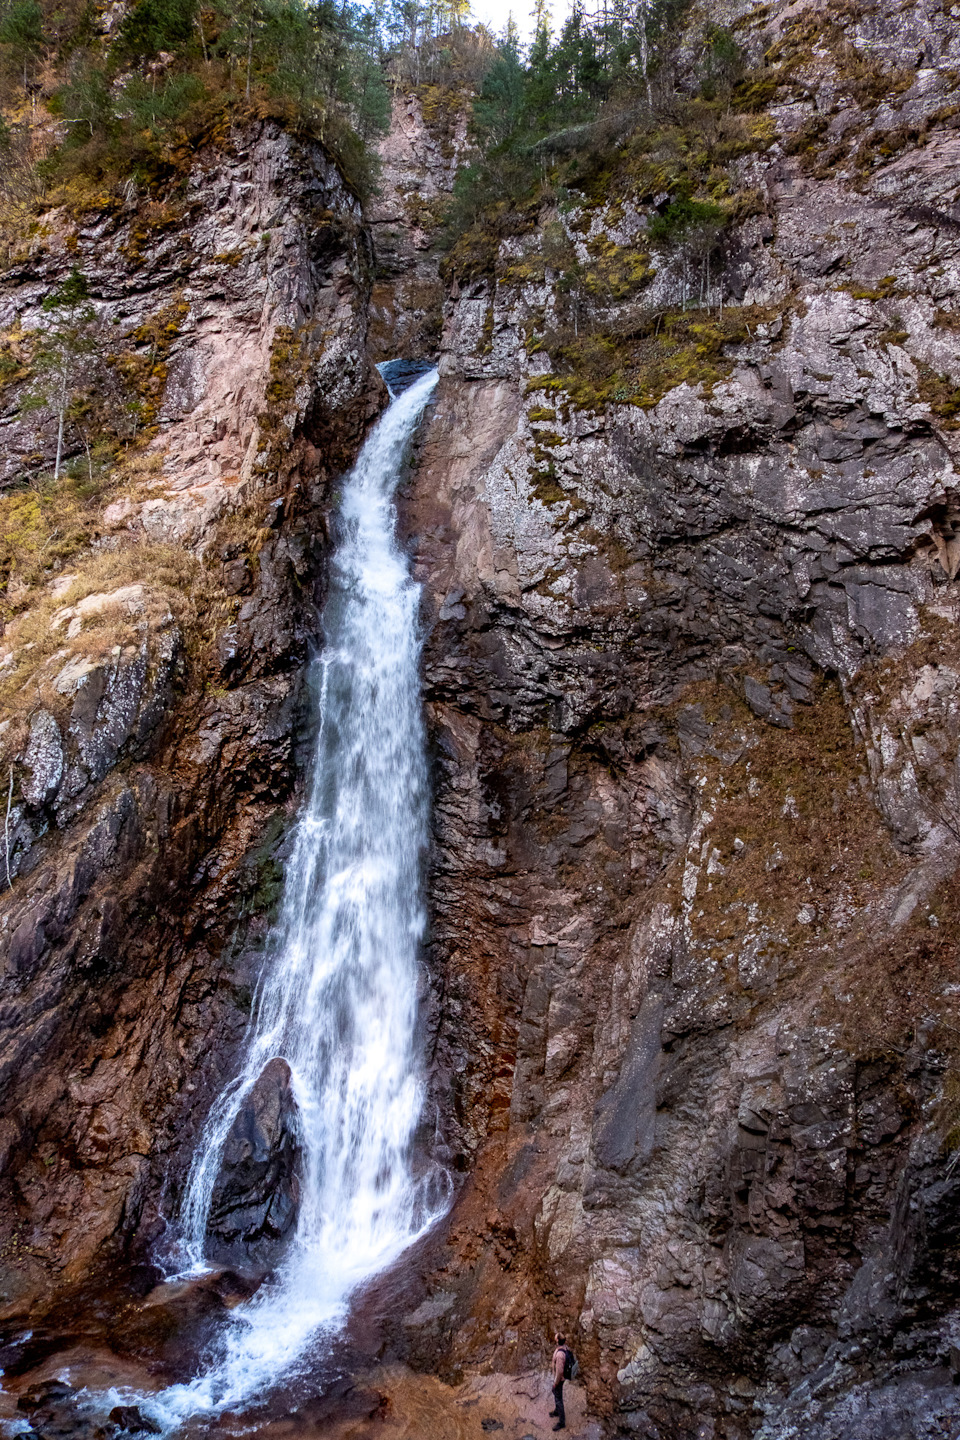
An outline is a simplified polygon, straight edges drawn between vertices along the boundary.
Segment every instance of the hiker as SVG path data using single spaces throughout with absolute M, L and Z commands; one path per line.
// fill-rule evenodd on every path
M 563 1385 L 565 1380 L 572 1378 L 576 1362 L 573 1352 L 566 1343 L 565 1336 L 558 1331 L 555 1336 L 556 1348 L 553 1354 L 551 1366 L 553 1385 L 554 1408 L 550 1413 L 551 1417 L 556 1417 L 557 1422 L 553 1428 L 555 1432 L 566 1428 L 563 1398 Z

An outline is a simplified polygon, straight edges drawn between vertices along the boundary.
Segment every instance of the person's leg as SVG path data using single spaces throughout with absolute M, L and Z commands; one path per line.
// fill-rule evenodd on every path
M 557 1422 L 553 1429 L 557 1430 L 565 1428 L 565 1414 L 563 1398 L 563 1380 L 554 1386 L 555 1411 L 557 1416 Z

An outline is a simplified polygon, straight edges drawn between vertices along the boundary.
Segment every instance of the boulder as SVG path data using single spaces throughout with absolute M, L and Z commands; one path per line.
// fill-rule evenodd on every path
M 118 1428 L 122 1432 L 158 1434 L 162 1434 L 162 1427 L 151 1418 L 147 1416 L 136 1406 L 127 1406 L 122 1405 L 114 1407 L 110 1412 L 109 1418 Z
M 279 1058 L 269 1061 L 245 1099 L 225 1143 L 220 1170 L 214 1189 L 207 1232 L 209 1249 L 216 1259 L 270 1266 L 275 1263 L 298 1217 L 300 1148 L 297 1107 L 291 1088 L 291 1072 L 286 1062 Z

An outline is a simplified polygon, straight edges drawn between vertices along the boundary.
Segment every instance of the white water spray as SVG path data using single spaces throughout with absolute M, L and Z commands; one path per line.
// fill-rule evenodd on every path
M 433 370 L 395 399 L 367 441 L 342 490 L 341 535 L 324 614 L 319 733 L 311 794 L 296 833 L 273 958 L 260 982 L 244 1066 L 211 1113 L 189 1180 L 183 1215 L 185 1244 L 194 1266 L 202 1268 L 204 1234 L 224 1143 L 246 1096 L 272 1057 L 287 1061 L 300 1114 L 302 1161 L 298 1223 L 281 1267 L 251 1300 L 233 1313 L 218 1356 L 195 1381 L 137 1401 L 168 1427 L 197 1414 L 250 1403 L 295 1367 L 314 1335 L 341 1322 L 352 1290 L 387 1265 L 437 1218 L 448 1198 L 435 1172 L 416 1178 L 412 1163 L 413 1136 L 422 1110 L 423 1086 L 417 1043 L 417 952 L 425 921 L 419 878 L 426 838 L 427 780 L 419 685 L 419 589 L 396 542 L 393 497 L 407 444 L 437 382 Z

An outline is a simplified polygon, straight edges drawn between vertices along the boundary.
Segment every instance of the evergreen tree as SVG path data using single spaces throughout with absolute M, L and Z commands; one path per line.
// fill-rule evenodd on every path
M 28 89 L 30 72 L 44 47 L 43 13 L 36 0 L 15 0 L 0 20 L 0 43 L 6 47 L 22 75 L 24 89 Z

